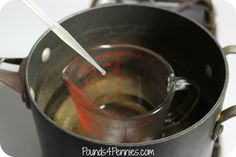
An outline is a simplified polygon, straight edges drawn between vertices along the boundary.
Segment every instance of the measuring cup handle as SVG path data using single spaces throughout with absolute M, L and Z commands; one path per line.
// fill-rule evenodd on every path
M 173 126 L 179 124 L 179 122 L 180 122 L 186 119 L 194 108 L 199 100 L 200 96 L 200 90 L 198 85 L 192 80 L 181 77 L 175 77 L 175 90 L 176 92 L 180 92 L 184 91 L 186 92 L 186 96 L 177 104 L 172 103 L 170 107 L 170 110 L 167 119 L 167 123 L 169 122 L 170 124 L 166 124 L 167 127 Z M 184 112 L 184 116 L 183 114 Z M 177 98 L 177 95 L 176 96 Z

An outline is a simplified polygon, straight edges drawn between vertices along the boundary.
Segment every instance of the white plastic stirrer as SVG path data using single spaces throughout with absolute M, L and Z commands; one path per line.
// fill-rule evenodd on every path
M 77 41 L 73 38 L 71 34 L 67 31 L 58 23 L 54 21 L 49 17 L 36 5 L 30 0 L 22 0 L 26 5 L 29 8 L 39 17 L 40 17 L 45 24 L 61 39 L 72 48 L 77 52 L 84 58 L 94 66 L 97 70 L 101 72 L 102 76 L 106 74 L 106 71 L 91 57 Z

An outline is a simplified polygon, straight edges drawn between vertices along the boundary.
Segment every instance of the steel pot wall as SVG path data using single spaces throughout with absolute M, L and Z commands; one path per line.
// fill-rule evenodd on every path
M 234 106 L 225 111 L 221 111 L 225 93 L 228 82 L 228 70 L 225 55 L 235 51 L 234 47 L 227 47 L 224 52 L 212 36 L 203 28 L 197 24 L 175 13 L 152 7 L 136 5 L 116 5 L 97 8 L 73 15 L 65 20 L 62 24 L 84 47 L 88 49 L 103 44 L 109 44 L 126 43 L 139 45 L 150 49 L 162 55 L 180 74 L 196 81 L 200 88 L 202 96 L 207 105 L 205 107 L 207 111 L 195 124 L 182 131 L 167 137 L 144 143 L 120 144 L 116 144 L 104 143 L 76 135 L 61 128 L 44 113 L 45 108 L 50 104 L 50 99 L 58 89 L 63 87 L 64 83 L 61 77 L 61 72 L 66 64 L 76 53 L 64 44 L 56 35 L 49 31 L 44 34 L 33 47 L 29 56 L 22 61 L 20 73 L 16 73 L 0 70 L 0 80 L 21 93 L 23 99 L 32 111 L 39 136 L 43 152 L 45 157 L 64 157 L 87 156 L 82 152 L 86 147 L 92 149 L 104 149 L 119 150 L 127 149 L 140 151 L 144 149 L 153 149 L 155 153 L 148 156 L 165 157 L 210 157 L 212 152 L 214 141 L 222 131 L 222 122 L 234 116 L 236 112 Z M 42 60 L 42 54 L 47 47 L 51 50 L 48 58 Z M 3 62 L 19 63 L 20 60 L 2 59 Z M 105 156 L 120 156 L 113 152 Z M 131 154 L 125 156 L 135 156 Z

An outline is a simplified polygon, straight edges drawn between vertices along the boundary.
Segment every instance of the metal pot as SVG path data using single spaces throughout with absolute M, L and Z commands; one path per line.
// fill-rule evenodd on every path
M 200 116 L 195 119 L 194 123 L 183 129 L 175 131 L 162 138 L 148 142 L 141 143 L 119 144 L 106 143 L 83 137 L 64 129 L 49 116 L 46 111 L 49 107 L 53 108 L 53 106 L 67 90 L 64 82 L 61 77 L 61 72 L 67 63 L 76 53 L 68 47 L 51 31 L 47 31 L 36 43 L 32 49 L 30 55 L 24 59 L 3 59 L 0 61 L 18 64 L 21 62 L 20 71 L 16 73 L 3 70 L 0 70 L 0 80 L 7 85 L 21 93 L 23 100 L 32 111 L 34 118 L 43 152 L 45 157 L 63 157 L 88 156 L 89 150 L 91 154 L 93 149 L 97 149 L 97 153 L 102 152 L 107 156 L 141 156 L 146 150 L 147 156 L 174 157 L 207 157 L 211 156 L 214 142 L 222 131 L 223 126 L 221 124 L 226 120 L 236 115 L 236 106 L 230 107 L 229 109 L 222 111 L 222 107 L 228 81 L 228 66 L 225 56 L 232 53 L 236 53 L 236 46 L 230 46 L 222 49 L 217 42 L 204 28 L 190 20 L 183 17 L 175 13 L 152 7 L 137 5 L 116 5 L 112 6 L 104 6 L 73 15 L 64 20 L 61 24 L 87 49 L 88 49 L 104 44 L 115 44 L 126 43 L 138 45 L 148 48 L 162 55 L 172 66 L 177 73 L 183 76 L 193 79 L 199 85 L 201 93 L 201 101 L 198 103 Z M 125 155 L 120 155 L 126 151 L 129 152 Z M 101 156 L 97 154 L 94 156 Z

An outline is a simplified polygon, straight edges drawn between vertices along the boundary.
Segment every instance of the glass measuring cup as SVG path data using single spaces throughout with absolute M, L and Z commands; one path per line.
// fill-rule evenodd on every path
M 66 82 L 70 93 L 75 103 L 80 122 L 80 131 L 82 135 L 94 139 L 114 143 L 128 143 L 149 141 L 157 138 L 161 136 L 162 128 L 172 100 L 174 96 L 175 91 L 188 89 L 192 85 L 188 80 L 179 77 L 175 77 L 173 69 L 165 59 L 156 53 L 148 49 L 135 45 L 122 44 L 118 45 L 103 45 L 95 48 L 89 51 L 91 56 L 108 72 L 104 77 L 91 65 L 79 56 L 72 59 L 63 71 L 63 77 Z

